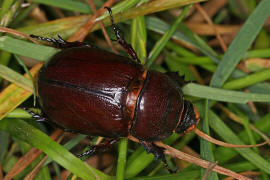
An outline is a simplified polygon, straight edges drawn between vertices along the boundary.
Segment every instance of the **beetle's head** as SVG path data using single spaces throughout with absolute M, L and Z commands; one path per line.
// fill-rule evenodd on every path
M 199 122 L 200 118 L 198 113 L 196 109 L 190 101 L 184 100 L 184 103 L 181 115 L 179 121 L 179 123 L 175 130 L 177 133 L 181 134 L 185 134 L 191 131 L 196 127 Z

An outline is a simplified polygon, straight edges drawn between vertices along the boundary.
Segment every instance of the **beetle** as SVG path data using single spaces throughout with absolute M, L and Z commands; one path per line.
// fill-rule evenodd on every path
M 70 42 L 64 41 L 59 35 L 58 39 L 50 38 L 45 38 L 33 35 L 31 37 L 36 38 L 54 43 L 55 47 L 63 49 L 54 55 L 41 69 L 38 75 L 37 82 L 37 93 L 42 109 L 48 120 L 66 129 L 83 134 L 108 138 L 106 145 L 114 143 L 118 138 L 123 137 L 132 136 L 139 139 L 141 145 L 149 152 L 153 153 L 155 157 L 162 160 L 169 171 L 173 171 L 168 167 L 162 148 L 158 147 L 153 142 L 162 140 L 168 137 L 174 132 L 181 134 L 186 133 L 195 128 L 199 121 L 199 115 L 191 102 L 184 99 L 181 89 L 184 83 L 184 79 L 175 73 L 163 73 L 153 70 L 147 70 L 139 61 L 135 51 L 122 37 L 119 28 L 114 24 L 111 9 L 106 7 L 110 14 L 113 29 L 118 42 L 125 48 L 127 52 L 133 59 L 122 56 L 79 42 Z M 104 145 L 94 146 L 93 149 L 82 154 L 83 155 L 90 154 L 95 151 L 104 147 Z M 42 118 L 30 111 L 37 120 Z

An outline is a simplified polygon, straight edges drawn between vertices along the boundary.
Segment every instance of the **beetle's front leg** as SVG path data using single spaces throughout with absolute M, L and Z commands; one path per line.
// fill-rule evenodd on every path
M 120 30 L 114 23 L 113 17 L 112 15 L 112 11 L 109 7 L 105 7 L 108 11 L 110 15 L 110 18 L 111 22 L 115 35 L 117 39 L 117 41 L 127 52 L 136 62 L 140 63 L 140 62 L 137 55 L 135 51 L 130 44 L 129 45 L 121 35 L 121 31 Z
M 175 173 L 176 171 L 177 170 L 173 170 L 170 168 L 169 167 L 165 157 L 164 150 L 163 148 L 157 146 L 153 143 L 152 142 L 140 141 L 140 143 L 146 151 L 148 153 L 152 153 L 155 157 L 156 160 L 160 159 L 161 160 L 162 160 L 165 166 L 170 173 Z
M 60 35 L 56 36 L 58 37 L 57 39 L 53 38 L 47 38 L 39 36 L 33 35 L 31 33 L 30 37 L 40 40 L 52 43 L 54 44 L 54 47 L 61 49 L 71 48 L 76 47 L 92 47 L 88 44 L 83 42 L 76 41 L 72 42 L 70 42 L 63 40 L 61 36 Z
M 48 119 L 45 117 L 34 112 L 27 108 L 22 108 L 29 113 L 31 116 L 32 114 L 32 119 L 33 117 L 36 121 L 40 122 L 44 122 L 44 121 L 48 122 Z

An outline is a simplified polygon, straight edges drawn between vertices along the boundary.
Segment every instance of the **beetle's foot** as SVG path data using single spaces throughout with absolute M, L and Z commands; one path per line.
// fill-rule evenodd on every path
M 167 169 L 170 173 L 176 173 L 177 171 L 178 170 L 173 170 L 170 168 L 169 167 L 165 157 L 164 150 L 164 148 L 159 147 L 154 144 L 155 143 L 150 142 L 140 141 L 140 143 L 146 151 L 148 153 L 152 153 L 155 157 L 156 160 L 161 159 L 164 164 Z
M 109 7 L 105 7 L 108 11 L 110 15 L 110 18 L 111 22 L 115 35 L 117 39 L 117 41 L 127 52 L 136 62 L 140 63 L 140 62 L 137 55 L 135 51 L 130 44 L 127 43 L 123 37 L 122 33 L 118 27 L 114 24 L 114 20 L 112 15 L 112 11 Z
M 43 116 L 36 113 L 27 108 L 22 108 L 29 113 L 31 116 L 32 114 L 32 119 L 33 117 L 36 121 L 41 122 L 47 121 L 46 122 L 49 120 L 45 117 L 43 117 Z
M 111 149 L 109 148 L 119 140 L 117 139 L 106 139 L 105 141 L 97 145 L 90 145 L 90 149 L 86 151 L 81 154 L 77 155 L 78 158 L 84 157 L 85 156 L 89 156 L 97 152 L 104 152 L 108 150 L 109 149 Z
M 77 42 L 79 41 L 71 42 L 66 41 L 59 35 L 58 34 L 57 39 L 53 38 L 47 38 L 39 36 L 33 35 L 31 33 L 30 37 L 40 40 L 52 43 L 54 44 L 54 47 L 61 49 L 77 47 L 91 47 L 90 45 L 83 42 Z
M 96 149 L 92 147 L 90 147 L 92 148 L 76 156 L 79 158 L 81 158 L 85 156 L 89 156 L 95 153 L 96 151 Z

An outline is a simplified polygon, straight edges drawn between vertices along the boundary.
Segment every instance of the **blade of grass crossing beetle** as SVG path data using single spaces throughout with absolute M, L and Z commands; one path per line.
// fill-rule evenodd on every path
M 235 68 L 236 66 L 239 62 L 244 56 L 247 50 L 250 46 L 260 31 L 266 20 L 269 17 L 270 13 L 269 9 L 270 5 L 270 1 L 268 0 L 262 0 L 256 8 L 249 17 L 229 47 L 223 58 L 219 64 L 217 69 L 212 78 L 210 85 L 216 87 L 221 87 L 228 78 Z
M 145 18 L 144 16 L 141 16 L 137 17 L 132 20 L 131 29 L 131 44 L 137 54 L 142 65 L 143 63 L 144 65 L 147 54 L 146 49 L 147 34 L 145 22 Z
M 148 59 L 146 63 L 146 67 L 148 68 L 152 65 L 154 61 L 160 53 L 175 31 L 179 24 L 185 16 L 189 9 L 190 9 L 191 5 L 186 5 L 183 10 L 179 16 L 175 21 L 173 25 L 171 27 L 162 37 L 155 45 L 149 54 Z
M 0 123 L 0 129 L 9 132 L 12 136 L 24 141 L 28 143 L 34 147 L 41 149 L 43 151 L 50 157 L 62 166 L 73 173 L 80 177 L 84 179 L 89 179 L 89 180 L 98 178 L 103 180 L 112 180 L 112 177 L 105 174 L 98 170 L 86 165 L 86 164 L 79 159 L 73 155 L 59 144 L 51 140 L 52 139 L 39 130 L 23 121 L 19 119 L 3 119 Z
M 60 50 L 58 50 L 58 49 L 46 46 L 39 45 L 25 41 L 16 39 L 8 36 L 4 36 L 0 37 L 0 49 L 9 52 L 19 55 L 36 59 L 41 61 L 45 61 L 47 60 L 53 55 Z
M 77 1 L 69 0 L 32 0 L 32 2 L 38 3 L 42 4 L 56 7 L 67 10 L 83 13 L 88 13 L 86 14 L 92 13 L 92 12 L 88 4 L 86 3 L 81 2 Z
M 117 164 L 116 176 L 116 180 L 124 180 L 125 178 L 125 171 L 126 163 L 127 153 L 128 139 L 126 138 L 124 138 L 120 140 L 119 144 L 119 148 L 118 148 L 119 150 Z
M 66 149 L 69 150 L 76 146 L 78 144 L 84 139 L 88 136 L 84 135 L 81 134 L 76 137 L 72 139 L 62 146 Z M 44 165 L 47 165 L 53 161 L 51 160 L 53 159 L 49 158 L 45 161 Z

